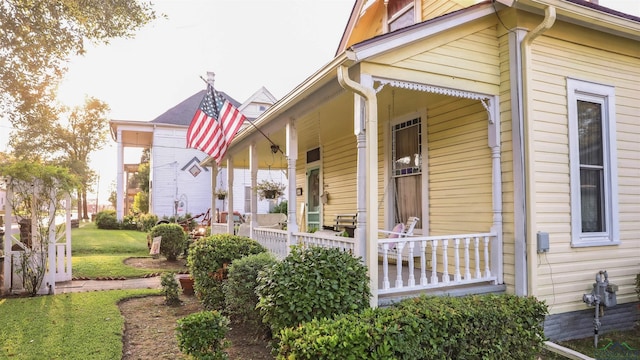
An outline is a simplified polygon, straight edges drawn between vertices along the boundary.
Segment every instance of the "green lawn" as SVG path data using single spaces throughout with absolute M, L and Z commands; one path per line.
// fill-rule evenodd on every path
M 122 355 L 122 335 L 124 327 L 124 321 L 117 304 L 123 298 L 160 293 L 156 290 L 140 289 L 142 290 L 121 290 L 81 293 L 75 293 L 27 298 L 14 298 L 0 299 L 0 313 L 2 317 L 0 329 L 0 358 L 23 359 L 120 359 Z
M 130 257 L 147 257 L 149 251 L 147 247 L 146 233 L 132 230 L 105 230 L 97 229 L 93 223 L 83 223 L 80 228 L 72 229 L 72 273 L 74 277 L 90 278 L 103 277 L 122 277 L 129 278 L 142 277 L 147 274 L 156 273 L 158 269 L 140 269 L 125 265 L 123 261 Z

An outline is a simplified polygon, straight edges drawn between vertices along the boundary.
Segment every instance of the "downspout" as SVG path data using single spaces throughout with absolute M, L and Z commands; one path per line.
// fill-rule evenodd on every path
M 533 107 L 529 105 L 532 98 L 530 85 L 531 51 L 531 46 L 534 40 L 548 30 L 554 25 L 556 18 L 556 10 L 554 6 L 549 6 L 545 8 L 545 18 L 537 27 L 526 35 L 521 42 L 523 91 L 523 131 L 524 153 L 525 161 L 524 166 L 525 188 L 525 204 L 526 214 L 525 218 L 526 236 L 528 248 L 527 254 L 528 282 L 528 295 L 535 296 L 537 285 L 537 276 L 534 276 L 536 263 L 532 258 L 536 251 L 536 218 L 534 214 L 536 210 L 534 193 L 536 184 L 535 177 L 535 144 L 533 140 Z
M 364 235 L 365 243 L 365 262 L 369 271 L 370 287 L 371 295 L 370 302 L 370 306 L 375 309 L 378 305 L 378 262 L 377 239 L 377 224 L 378 220 L 377 197 L 378 180 L 377 175 L 378 163 L 377 148 L 377 125 L 377 99 L 375 90 L 371 87 L 366 87 L 350 79 L 348 73 L 348 68 L 342 65 L 337 68 L 337 76 L 339 84 L 345 89 L 353 92 L 363 98 L 365 102 L 365 115 L 366 119 L 365 124 L 366 145 L 365 198 L 365 212 L 358 214 L 358 225 L 364 225 L 365 231 Z M 359 119 L 359 115 L 357 112 L 353 115 Z

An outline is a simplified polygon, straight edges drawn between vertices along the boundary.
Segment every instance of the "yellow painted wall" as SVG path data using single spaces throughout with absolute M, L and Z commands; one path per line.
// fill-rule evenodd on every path
M 340 132 L 331 139 L 323 140 L 321 151 L 321 160 L 319 164 L 321 170 L 321 183 L 324 189 L 321 189 L 321 194 L 325 191 L 329 193 L 329 202 L 322 206 L 322 225 L 332 226 L 337 214 L 356 214 L 356 139 L 352 132 Z M 296 187 L 303 187 L 303 195 L 296 197 L 296 210 L 299 214 L 301 204 L 307 200 L 306 175 L 307 166 L 306 159 L 306 151 L 311 149 L 305 149 L 299 152 L 296 168 Z M 313 163 L 314 167 L 318 165 Z
M 637 122 L 640 117 L 640 48 L 634 43 L 612 37 L 603 37 L 599 34 L 565 24 L 561 24 L 543 37 L 535 41 L 532 49 L 533 67 L 533 101 L 536 193 L 535 198 L 536 206 L 535 216 L 536 230 L 550 232 L 550 252 L 544 255 L 533 255 L 533 260 L 537 265 L 537 284 L 536 295 L 550 304 L 552 313 L 585 309 L 581 294 L 590 292 L 596 273 L 600 270 L 607 270 L 610 281 L 619 285 L 618 302 L 638 301 L 633 289 L 633 279 L 640 271 L 640 141 L 640 127 Z M 571 248 L 570 188 L 566 76 L 577 79 L 614 86 L 616 97 L 616 122 L 617 130 L 619 217 L 621 244 L 616 246 Z M 575 41 L 580 31 L 582 42 Z
M 362 65 L 363 71 L 395 79 L 419 82 L 456 89 L 492 94 L 497 94 L 499 90 L 500 77 L 497 40 L 495 19 L 487 17 L 462 26 L 454 32 L 434 36 L 412 44 L 397 50 L 377 57 Z
M 492 204 L 491 157 L 487 139 L 488 115 L 479 101 L 453 98 L 449 101 L 427 110 L 428 115 L 426 128 L 429 166 L 428 173 L 430 211 L 429 216 L 429 234 L 435 235 L 488 232 L 492 223 Z
M 422 0 L 422 15 L 423 21 L 427 20 L 459 10 L 466 7 L 459 3 L 463 1 L 439 0 Z

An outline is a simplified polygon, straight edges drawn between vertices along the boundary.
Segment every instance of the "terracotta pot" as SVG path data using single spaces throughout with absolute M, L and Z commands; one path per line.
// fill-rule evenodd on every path
M 184 295 L 193 295 L 194 293 L 194 287 L 193 289 L 194 279 L 189 275 L 180 275 L 179 278 L 178 277 Z

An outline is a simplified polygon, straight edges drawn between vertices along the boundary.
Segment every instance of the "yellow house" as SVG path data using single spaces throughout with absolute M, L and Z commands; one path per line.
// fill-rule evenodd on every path
M 634 279 L 640 272 L 640 74 L 640 19 L 582 0 L 356 0 L 336 57 L 300 84 L 235 137 L 224 164 L 228 169 L 280 167 L 287 171 L 289 208 L 286 230 L 251 227 L 250 235 L 283 257 L 293 242 L 341 247 L 363 257 L 371 275 L 372 307 L 419 293 L 462 295 L 468 293 L 505 292 L 544 299 L 551 310 L 545 325 L 546 336 L 558 340 L 588 336 L 594 332 L 594 309 L 582 295 L 591 294 L 594 280 L 611 282 L 600 331 L 631 327 L 638 318 Z M 419 218 L 410 237 L 389 238 L 387 231 L 412 217 Z M 341 236 L 345 220 L 354 222 L 354 238 Z

